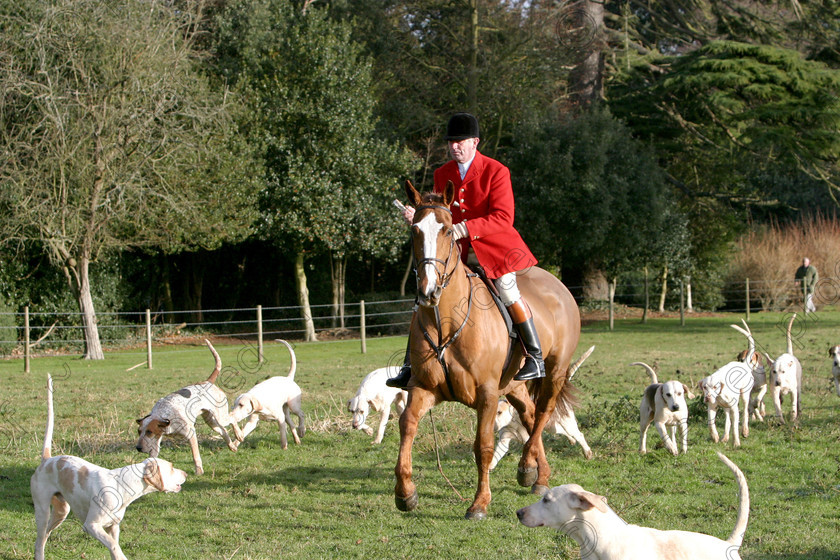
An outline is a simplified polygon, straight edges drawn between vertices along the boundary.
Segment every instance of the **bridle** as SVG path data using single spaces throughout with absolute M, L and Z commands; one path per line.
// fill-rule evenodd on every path
M 434 295 L 436 299 L 440 297 L 443 289 L 447 287 L 456 269 L 456 266 L 449 271 L 449 264 L 454 253 L 456 258 L 460 258 L 460 250 L 457 246 L 456 242 L 452 235 L 451 229 L 445 234 L 449 237 L 450 243 L 449 252 L 445 260 L 429 257 L 424 257 L 418 260 L 415 253 L 414 260 L 415 275 L 419 291 L 419 276 L 417 273 L 420 268 L 427 264 L 431 264 L 435 272 L 437 279 Z M 422 205 L 415 208 L 416 212 L 426 209 L 435 210 L 443 210 L 451 215 L 451 210 L 445 206 L 439 205 Z M 414 230 L 412 227 L 411 231 L 412 241 L 414 240 Z M 443 268 L 442 273 L 438 265 L 442 265 Z

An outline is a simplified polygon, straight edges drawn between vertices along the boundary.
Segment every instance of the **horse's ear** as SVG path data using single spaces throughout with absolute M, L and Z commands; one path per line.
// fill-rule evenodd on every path
M 444 206 L 449 207 L 455 198 L 455 187 L 453 181 L 449 180 L 444 190 L 443 195 L 443 202 Z
M 405 187 L 405 191 L 409 201 L 412 205 L 416 207 L 421 205 L 421 196 L 420 194 L 409 180 L 406 180 Z

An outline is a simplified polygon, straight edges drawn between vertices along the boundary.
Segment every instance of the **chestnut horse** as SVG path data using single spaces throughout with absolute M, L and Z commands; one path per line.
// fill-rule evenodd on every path
M 449 207 L 455 198 L 455 188 L 450 181 L 443 194 L 426 193 L 422 197 L 410 182 L 406 182 L 406 194 L 416 210 L 412 225 L 412 240 L 416 267 L 418 308 L 412 319 L 410 330 L 410 357 L 412 374 L 408 389 L 408 403 L 400 418 L 400 447 L 396 468 L 395 503 L 401 511 L 412 511 L 418 504 L 417 490 L 412 480 L 412 447 L 419 421 L 431 407 L 443 401 L 457 401 L 477 410 L 478 427 L 473 449 L 478 472 L 478 483 L 474 501 L 465 516 L 469 519 L 484 519 L 490 501 L 489 468 L 494 453 L 494 422 L 499 395 L 507 395 L 531 435 L 523 450 L 517 478 L 520 485 L 531 486 L 535 494 L 547 491 L 550 473 L 541 436 L 555 406 L 567 407 L 572 404 L 567 382 L 569 366 L 580 335 L 580 317 L 577 305 L 567 288 L 547 271 L 534 267 L 517 273 L 519 290 L 531 305 L 546 364 L 546 378 L 535 381 L 536 406 L 525 382 L 512 380 L 524 358 L 519 344 L 509 353 L 509 333 L 500 312 L 490 299 L 485 285 L 462 264 L 458 247 L 452 236 L 452 218 Z

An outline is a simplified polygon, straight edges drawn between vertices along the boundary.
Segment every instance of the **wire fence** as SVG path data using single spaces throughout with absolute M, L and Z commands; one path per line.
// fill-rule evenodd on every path
M 306 330 L 301 306 L 266 307 L 258 306 L 253 308 L 207 309 L 203 310 L 100 312 L 96 317 L 101 343 L 106 350 L 136 349 L 142 353 L 144 346 L 175 344 L 194 341 L 196 337 L 207 336 L 262 343 L 262 339 L 304 339 Z M 28 348 L 30 356 L 81 353 L 85 344 L 81 312 L 48 313 L 30 309 L 28 312 L 0 313 L 0 357 L 24 357 Z M 398 299 L 347 303 L 341 317 L 330 304 L 310 306 L 311 317 L 318 340 L 326 340 L 406 335 L 415 304 L 412 297 Z M 802 303 L 801 288 L 792 281 L 753 281 L 745 279 L 740 282 L 728 282 L 720 288 L 724 310 L 748 313 L 759 310 L 780 310 Z M 650 281 L 646 287 L 644 283 L 616 284 L 613 302 L 582 300 L 583 287 L 570 288 L 584 312 L 609 310 L 611 319 L 618 307 L 632 308 L 639 314 L 647 299 L 649 309 L 657 310 L 661 291 L 661 283 Z M 685 278 L 670 282 L 666 300 L 668 310 L 691 313 L 690 285 Z M 814 298 L 817 305 L 834 304 L 840 297 L 840 281 L 830 276 L 819 281 Z

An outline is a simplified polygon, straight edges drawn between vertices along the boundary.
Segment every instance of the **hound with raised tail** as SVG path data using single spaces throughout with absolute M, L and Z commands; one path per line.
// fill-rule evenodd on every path
M 249 435 L 256 427 L 260 419 L 276 422 L 279 428 L 282 449 L 287 449 L 287 425 L 291 431 L 296 444 L 300 444 L 301 439 L 305 434 L 305 418 L 302 408 L 302 391 L 294 380 L 296 369 L 296 357 L 293 349 L 287 341 L 278 339 L 289 350 L 291 361 L 290 368 L 287 376 L 275 376 L 259 383 L 245 393 L 238 396 L 235 401 L 230 415 L 235 423 L 247 417 L 249 418 L 242 432 L 243 439 Z M 291 413 L 295 414 L 299 420 L 296 428 L 292 422 Z
M 749 517 L 749 492 L 746 479 L 738 467 L 718 451 L 718 456 L 735 476 L 739 489 L 740 502 L 735 527 L 726 541 L 705 534 L 678 530 L 665 531 L 628 524 L 609 507 L 605 497 L 587 491 L 577 484 L 570 484 L 551 488 L 536 504 L 517 510 L 517 517 L 522 524 L 529 527 L 547 527 L 560 530 L 578 543 L 582 560 L 741 560 L 738 551 L 742 543 Z
M 751 366 L 746 365 L 752 361 L 752 356 L 755 352 L 755 342 L 750 332 L 737 325 L 729 325 L 745 336 L 749 342 L 749 349 L 745 361 L 736 361 L 730 362 L 698 382 L 698 387 L 703 393 L 705 402 L 708 408 L 708 424 L 711 438 L 714 442 L 718 442 L 719 438 L 715 423 L 716 414 L 719 407 L 725 410 L 725 430 L 723 442 L 728 442 L 731 428 L 733 433 L 733 447 L 740 447 L 740 440 L 738 429 L 740 416 L 739 402 L 743 403 L 744 410 L 742 432 L 744 437 L 749 436 L 749 423 L 748 404 L 754 382 Z
M 225 428 L 231 424 L 237 440 L 242 441 L 243 437 L 238 425 L 231 419 L 226 394 L 214 384 L 222 368 L 221 359 L 209 340 L 205 341 L 215 359 L 215 368 L 206 381 L 185 387 L 158 400 L 149 415 L 137 420 L 139 437 L 136 446 L 137 451 L 148 453 L 152 457 L 158 457 L 163 436 L 179 436 L 189 441 L 197 476 L 203 474 L 203 465 L 200 455 L 195 425 L 199 416 L 216 432 L 223 438 L 231 451 L 237 451 L 238 442 L 231 440 Z
M 787 352 L 779 356 L 775 360 L 771 360 L 773 364 L 771 370 L 769 383 L 770 390 L 777 416 L 783 424 L 785 422 L 782 410 L 782 396 L 790 394 L 792 399 L 792 421 L 798 419 L 801 409 L 802 369 L 800 361 L 794 356 L 791 332 L 791 328 L 796 316 L 794 312 L 786 328 Z
M 836 345 L 831 347 L 828 352 L 830 357 L 832 357 L 832 373 L 836 394 L 840 397 L 840 345 Z
M 511 440 L 515 439 L 523 444 L 528 441 L 529 435 L 527 430 L 520 420 L 518 412 L 504 399 L 500 399 L 494 424 L 495 430 L 499 432 L 499 437 L 489 469 L 494 470 L 498 463 L 507 454 Z M 548 426 L 553 426 L 554 432 L 559 435 L 564 435 L 572 445 L 579 443 L 586 459 L 591 459 L 593 454 L 577 424 L 575 414 L 570 406 L 564 410 L 557 406 L 549 419 Z M 579 359 L 570 366 L 569 381 L 576 372 L 593 351 L 595 347 L 591 346 Z
M 749 417 L 759 421 L 763 421 L 766 411 L 763 399 L 767 392 L 767 380 L 765 364 L 765 357 L 758 352 L 754 351 L 750 354 L 749 348 L 744 350 L 737 355 L 736 360 L 743 362 L 750 368 L 753 376 L 753 383 L 748 410 Z M 749 327 L 743 318 L 741 321 L 746 331 L 751 333 Z M 772 364 L 772 359 L 766 363 Z M 749 362 L 747 360 L 750 355 Z
M 359 430 L 363 430 L 369 435 L 373 434 L 373 429 L 366 424 L 366 420 L 371 410 L 381 413 L 377 433 L 373 443 L 378 444 L 382 442 L 387 423 L 390 415 L 391 405 L 395 404 L 398 416 L 402 413 L 408 398 L 407 391 L 397 388 L 387 386 L 386 381 L 398 375 L 400 367 L 396 366 L 389 366 L 371 371 L 363 380 L 355 396 L 348 401 L 348 411 L 352 413 L 352 428 Z
M 112 560 L 126 560 L 119 544 L 120 525 L 128 506 L 139 497 L 152 492 L 179 492 L 186 479 L 186 473 L 165 460 L 153 458 L 117 469 L 108 470 L 77 457 L 66 455 L 51 457 L 51 445 L 54 425 L 53 392 L 52 378 L 48 374 L 47 393 L 47 406 L 48 416 L 40 464 L 32 475 L 30 485 L 36 519 L 37 533 L 34 555 L 35 560 L 43 560 L 45 556 L 45 544 L 51 532 L 63 522 L 71 510 L 81 522 L 84 530 L 108 548 Z
M 687 452 L 688 417 L 688 408 L 685 398 L 693 399 L 694 395 L 683 383 L 673 380 L 658 384 L 657 376 L 654 370 L 648 365 L 642 362 L 634 362 L 629 365 L 645 367 L 651 378 L 651 384 L 647 386 L 640 404 L 640 454 L 646 454 L 646 437 L 649 426 L 652 422 L 662 438 L 666 449 L 677 456 L 679 452 L 676 441 L 676 430 L 679 428 L 683 454 Z

